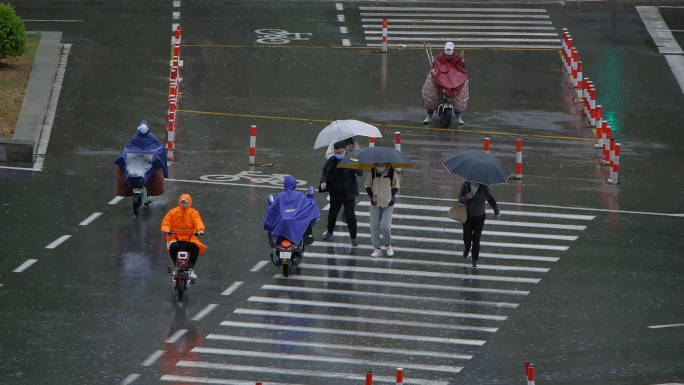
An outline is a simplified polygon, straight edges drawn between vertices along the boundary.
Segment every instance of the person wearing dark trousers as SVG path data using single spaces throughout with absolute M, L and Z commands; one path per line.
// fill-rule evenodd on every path
M 357 224 L 355 212 L 355 200 L 359 193 L 358 184 L 355 176 L 362 176 L 363 171 L 336 167 L 344 157 L 346 152 L 344 141 L 339 141 L 334 144 L 334 155 L 327 160 L 320 179 L 320 187 L 321 191 L 328 191 L 330 196 L 330 204 L 328 216 L 327 232 L 323 236 L 323 240 L 329 240 L 333 235 L 336 219 L 341 207 L 344 207 L 344 211 L 351 240 L 353 246 L 359 245 L 356 239 L 357 233 Z
M 500 212 L 496 201 L 487 185 L 467 181 L 462 184 L 459 194 L 458 201 L 466 206 L 467 216 L 467 220 L 463 224 L 463 238 L 464 246 L 463 259 L 467 258 L 472 247 L 472 266 L 477 268 L 480 248 L 480 238 L 484 225 L 486 216 L 485 209 L 485 199 L 495 212 L 495 219 L 500 219 Z

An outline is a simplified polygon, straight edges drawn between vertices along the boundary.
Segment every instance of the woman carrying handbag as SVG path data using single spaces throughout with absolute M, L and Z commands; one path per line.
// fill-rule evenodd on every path
M 500 212 L 496 201 L 487 185 L 467 181 L 462 184 L 459 194 L 458 202 L 465 205 L 467 215 L 464 223 L 463 221 L 463 238 L 464 246 L 463 259 L 467 258 L 471 249 L 472 243 L 472 266 L 477 268 L 480 248 L 480 239 L 486 217 L 485 208 L 485 199 L 495 212 L 495 219 L 500 219 Z

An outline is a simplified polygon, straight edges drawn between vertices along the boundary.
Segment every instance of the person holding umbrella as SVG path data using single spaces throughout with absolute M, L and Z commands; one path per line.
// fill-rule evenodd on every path
M 463 224 L 463 238 L 464 246 L 463 259 L 467 258 L 471 249 L 472 243 L 472 267 L 478 267 L 478 263 L 480 247 L 480 240 L 486 217 L 485 208 L 485 199 L 493 209 L 495 213 L 495 219 L 500 219 L 500 213 L 497 202 L 491 193 L 489 186 L 474 182 L 465 181 L 462 185 L 460 189 L 458 201 L 466 206 L 467 219 Z
M 391 247 L 391 225 L 395 199 L 395 195 L 399 189 L 399 178 L 398 174 L 390 164 L 384 163 L 376 163 L 374 167 L 367 173 L 365 184 L 366 191 L 371 199 L 370 216 L 370 226 L 371 240 L 374 250 L 370 257 L 378 257 L 382 256 L 381 241 L 381 234 L 387 255 L 391 257 L 394 253 Z

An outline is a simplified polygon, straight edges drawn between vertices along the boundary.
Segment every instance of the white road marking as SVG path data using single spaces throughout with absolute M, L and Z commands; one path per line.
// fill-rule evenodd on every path
M 405 30 L 432 29 L 437 28 L 441 31 L 456 30 L 537 30 L 556 31 L 555 27 L 525 26 L 518 26 L 496 25 L 491 26 L 467 25 L 441 26 L 437 27 L 432 25 L 397 25 L 392 27 L 392 31 Z M 365 30 L 372 30 L 376 29 L 380 31 L 382 30 L 381 24 L 363 24 L 362 27 Z
M 506 18 L 531 19 L 550 19 L 549 15 L 519 14 L 478 14 L 464 13 L 459 15 L 459 19 L 466 20 L 469 18 L 493 18 L 497 19 Z M 372 12 L 360 12 L 361 17 L 387 17 L 385 18 L 394 17 L 437 17 L 441 15 L 435 13 L 415 13 L 393 12 L 395 13 L 387 12 L 378 13 Z
M 442 316 L 456 318 L 483 319 L 495 321 L 505 321 L 507 316 L 452 312 L 426 310 L 411 308 L 403 308 L 383 306 L 354 304 L 335 302 L 323 301 L 301 300 L 278 298 L 262 297 L 254 296 L 247 299 L 250 302 L 297 305 L 321 307 L 328 307 L 350 309 L 371 311 L 374 312 L 385 312 L 407 314 L 415 314 L 425 316 Z
M 394 19 L 388 18 L 388 23 L 410 23 L 441 24 L 506 24 L 521 25 L 525 24 L 538 25 L 552 25 L 552 21 L 530 20 L 477 20 L 455 19 L 410 19 L 406 18 L 398 19 Z M 384 19 L 380 18 L 362 18 L 361 23 L 382 23 Z
M 455 46 L 458 49 L 478 48 L 499 49 L 516 49 L 527 50 L 531 49 L 538 50 L 558 50 L 562 48 L 561 44 L 553 45 L 538 45 L 534 44 L 526 45 L 494 44 L 460 44 L 460 43 Z M 416 48 L 420 48 L 424 47 L 423 44 L 401 43 L 403 44 L 392 44 L 388 43 L 388 47 Z M 378 43 L 367 43 L 366 46 L 371 47 L 379 47 L 382 45 Z
M 528 8 L 476 8 L 478 7 L 467 8 L 424 7 L 384 7 L 363 6 L 359 7 L 359 11 L 426 11 L 438 13 L 451 12 L 471 12 L 469 11 L 478 12 L 500 12 L 523 13 L 546 13 L 546 9 Z
M 684 323 L 677 323 L 679 324 L 674 324 L 658 325 L 648 326 L 649 329 L 658 329 L 662 328 L 679 327 L 683 327 L 684 325 Z
M 178 26 L 180 26 L 180 23 L 172 23 L 172 32 L 175 32 L 176 31 Z M 175 40 L 175 35 L 174 38 Z
M 392 31 L 388 31 L 388 36 L 391 37 L 397 36 L 426 35 L 432 36 L 439 35 L 447 35 L 454 36 L 458 35 L 477 36 L 553 36 L 558 37 L 558 33 L 532 32 L 492 32 L 470 31 L 398 31 L 394 30 Z M 364 30 L 364 34 L 369 35 L 378 35 L 384 32 L 381 30 L 376 31 L 372 30 Z
M 450 330 L 473 331 L 494 333 L 499 329 L 495 327 L 488 327 L 446 324 L 429 323 L 421 321 L 417 322 L 358 317 L 336 316 L 320 314 L 314 314 L 290 312 L 273 311 L 237 308 L 233 313 L 240 314 L 279 317 L 286 317 L 312 319 L 321 320 L 334 321 L 388 325 L 406 326 L 424 328 L 436 328 Z
M 338 22 L 345 22 L 345 16 L 341 14 L 338 14 L 337 16 Z
M 85 219 L 78 225 L 85 226 L 89 224 L 99 217 L 101 214 L 102 216 L 102 212 L 96 212 L 92 214 L 87 218 Z
M 499 212 L 503 215 L 538 217 L 560 219 L 583 220 L 588 221 L 592 220 L 596 217 L 592 215 L 577 215 L 573 214 L 551 213 L 527 211 L 510 211 L 502 210 Z M 394 206 L 398 209 L 420 210 L 431 211 L 448 212 L 451 206 L 418 205 L 420 204 L 406 204 L 398 203 Z M 370 202 L 365 200 L 358 203 L 358 206 L 366 207 L 370 207 Z M 493 214 L 494 210 L 488 209 L 487 213 Z
M 342 39 L 342 46 L 347 46 L 345 47 L 351 46 L 351 44 L 350 39 Z M 329 204 L 326 206 L 329 207 Z
M 385 262 L 393 264 L 404 264 L 425 266 L 456 267 L 461 268 L 471 266 L 471 263 L 458 263 L 451 261 L 446 262 L 412 259 L 404 259 L 388 257 L 369 257 L 349 255 L 333 254 L 305 252 L 305 258 L 333 259 L 340 260 L 351 260 L 375 262 Z M 487 264 L 479 267 L 482 270 L 515 271 L 523 271 L 541 273 L 546 273 L 550 270 L 547 268 L 543 268 L 516 266 L 493 265 Z M 455 256 L 457 253 L 452 252 L 450 255 Z
M 684 58 L 680 55 L 665 55 L 666 60 L 672 71 L 680 87 L 680 91 L 684 92 Z
M 468 360 L 472 358 L 472 355 L 446 352 L 409 350 L 403 349 L 392 349 L 384 347 L 376 347 L 336 344 L 296 341 L 277 339 L 256 338 L 250 337 L 236 336 L 217 334 L 209 334 L 204 339 L 255 343 L 279 345 L 298 346 L 325 349 L 333 349 L 370 352 L 401 355 L 416 356 L 423 356 L 437 358 L 463 359 Z
M 481 252 L 479 256 L 483 257 L 513 260 L 523 260 L 543 262 L 556 262 L 560 259 L 557 257 L 529 256 L 525 255 L 503 254 Z M 411 248 L 407 247 L 393 246 L 394 251 L 400 251 L 409 253 L 430 254 L 452 256 L 458 256 L 459 253 L 453 250 L 426 249 L 422 248 Z M 323 242 L 317 241 L 308 247 L 321 247 L 328 248 L 335 243 Z M 372 250 L 375 248 L 370 245 L 360 245 L 355 248 L 362 249 Z
M 305 361 L 341 364 L 364 365 L 365 366 L 369 364 L 368 360 L 337 357 L 332 357 L 308 355 L 298 354 L 250 351 L 248 350 L 240 350 L 213 348 L 196 347 L 191 350 L 196 353 L 226 355 L 244 357 L 267 358 L 274 358 L 274 354 L 279 360 Z M 457 366 L 419 364 L 373 361 L 371 365 L 382 367 L 391 367 L 393 368 L 402 367 L 410 369 L 417 369 L 423 371 L 431 371 L 449 373 L 457 373 L 461 371 L 463 367 Z
M 72 19 L 25 19 L 22 21 L 27 22 L 84 22 L 84 20 Z
M 191 319 L 194 321 L 198 321 L 202 319 L 211 312 L 219 305 L 217 304 L 209 304 L 202 310 L 196 315 Z
M 499 247 L 516 248 L 527 249 L 544 250 L 565 251 L 569 249 L 569 246 L 553 245 L 537 244 L 515 243 L 495 242 L 481 241 L 480 244 L 484 246 Z M 460 245 L 464 241 L 457 239 L 439 238 L 417 237 L 412 236 L 392 235 L 392 240 L 401 240 L 414 242 L 433 243 L 443 243 Z M 357 238 L 371 238 L 370 233 L 357 233 Z
M 343 11 L 344 7 L 343 9 L 343 4 L 341 3 L 335 3 L 336 9 L 338 11 Z
M 19 171 L 40 171 L 42 170 L 31 168 L 23 167 L 5 166 L 0 166 L 0 169 L 21 170 Z
M 637 6 L 635 7 L 641 18 L 644 25 L 658 48 L 659 53 L 666 54 L 682 54 L 683 52 L 680 46 L 670 31 L 668 26 L 661 16 L 660 12 L 656 6 Z
M 516 308 L 520 305 L 516 303 L 483 301 L 476 301 L 446 298 L 430 297 L 406 295 L 371 292 L 366 292 L 355 290 L 328 289 L 288 286 L 275 285 L 263 285 L 260 289 L 267 290 L 271 290 L 279 292 L 296 292 L 322 294 L 340 295 L 347 296 L 356 296 L 380 298 L 388 298 L 399 299 L 407 301 L 417 301 L 440 302 L 467 305 L 487 306 L 501 308 Z
M 188 331 L 187 329 L 181 329 L 179 330 L 178 330 L 169 337 L 165 342 L 168 343 L 175 343 L 179 341 Z
M 258 261 L 254 267 L 250 269 L 250 272 L 255 272 L 259 271 L 265 266 L 271 262 L 268 261 Z
M 173 12 L 172 15 L 172 19 L 176 20 L 180 19 L 180 12 Z
M 280 325 L 260 323 L 239 322 L 231 321 L 222 321 L 221 326 L 237 327 L 268 330 L 283 330 L 291 332 L 297 331 L 301 332 L 344 335 L 359 337 L 380 338 L 433 343 L 442 343 L 450 345 L 458 345 L 481 346 L 487 341 L 481 340 L 433 337 L 414 335 L 387 333 L 378 333 L 353 330 L 344 330 L 324 328 L 295 326 L 289 325 Z
M 174 0 L 173 3 L 173 7 L 177 8 L 180 7 L 181 7 L 181 1 L 179 0 Z
M 184 367 L 211 369 L 228 370 L 242 372 L 270 373 L 272 374 L 302 376 L 311 377 L 334 378 L 349 380 L 365 380 L 365 375 L 354 374 L 350 373 L 327 372 L 319 371 L 292 369 L 284 370 L 279 367 L 274 368 L 257 366 L 252 366 L 224 364 L 196 361 L 179 361 L 175 366 Z M 404 384 L 427 385 L 448 385 L 447 381 L 440 381 L 426 380 L 418 378 L 404 379 Z M 383 376 L 373 376 L 373 380 L 379 382 L 395 383 L 395 377 Z M 170 376 L 162 376 L 163 379 Z
M 379 268 L 362 267 L 352 266 L 318 265 L 316 264 L 303 263 L 299 265 L 303 268 L 322 270 L 334 270 L 350 272 L 358 272 L 382 274 L 396 275 L 429 277 L 438 278 L 460 279 L 492 281 L 528 283 L 538 284 L 542 279 L 536 278 L 528 278 L 500 276 L 478 275 L 458 274 L 452 273 L 432 272 L 412 270 L 406 270 Z
M 254 381 L 248 381 L 232 379 L 213 378 L 199 377 L 190 376 L 168 375 L 164 375 L 159 379 L 163 381 L 168 381 L 185 384 L 203 384 L 226 385 L 254 385 Z M 301 385 L 299 384 L 285 383 L 277 382 L 264 382 L 264 384 L 269 385 Z
M 121 385 L 128 385 L 135 381 L 140 375 L 141 374 L 134 374 L 136 373 L 128 375 L 122 382 Z
M 150 366 L 165 353 L 164 352 L 163 350 L 157 350 L 149 356 L 142 364 L 144 366 Z
M 340 29 L 340 33 L 345 34 L 349 33 L 348 32 L 348 28 L 346 27 L 341 26 L 339 27 Z
M 63 235 L 56 240 L 51 243 L 44 248 L 49 249 L 53 249 L 60 245 L 62 243 L 71 237 L 71 235 Z
M 578 236 L 571 236 L 547 234 L 529 233 L 503 232 L 493 231 L 483 231 L 483 235 L 488 236 L 513 237 L 540 239 L 560 240 L 567 241 L 574 241 L 578 239 Z M 396 224 L 392 224 L 391 229 L 403 230 L 426 231 L 433 233 L 444 233 L 461 234 L 463 233 L 462 229 L 454 228 L 423 226 L 417 226 Z M 366 222 L 357 222 L 357 226 L 362 227 L 370 227 L 370 223 Z M 345 222 L 338 221 L 335 225 L 342 226 L 346 226 Z M 486 223 L 489 224 L 491 220 Z
M 38 261 L 37 259 L 28 259 L 18 267 L 17 268 L 13 270 L 13 272 L 18 273 L 20 273 L 24 271 L 29 267 Z
M 112 200 L 107 203 L 110 205 L 114 205 L 118 203 L 119 202 L 125 198 L 122 196 L 118 196 L 112 199 Z
M 244 282 L 238 281 L 237 281 L 232 284 L 224 291 L 220 294 L 226 296 L 230 295 L 236 291 Z
M 523 43 L 521 42 L 529 43 L 533 43 L 537 42 L 542 43 L 560 43 L 561 39 L 545 39 L 523 38 L 461 38 L 457 37 L 448 36 L 440 38 L 445 40 L 454 41 L 455 43 L 462 42 L 500 42 Z M 418 42 L 426 40 L 424 37 L 392 37 L 392 41 L 418 41 Z M 370 37 L 366 36 L 364 40 L 371 41 L 381 41 L 383 37 Z
M 474 292 L 508 295 L 527 295 L 531 292 L 520 290 L 511 290 L 480 288 L 456 286 L 451 286 L 431 284 L 420 284 L 403 282 L 367 280 L 359 279 L 337 277 L 315 276 L 296 275 L 288 277 L 290 281 L 295 280 L 319 282 L 331 282 L 343 284 L 363 284 L 373 286 L 382 286 L 410 288 L 420 290 L 430 289 L 431 290 Z M 273 278 L 281 278 L 281 275 L 274 275 Z

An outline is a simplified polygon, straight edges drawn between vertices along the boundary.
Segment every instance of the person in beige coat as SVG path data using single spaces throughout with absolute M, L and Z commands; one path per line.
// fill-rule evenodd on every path
M 399 189 L 399 176 L 395 169 L 390 165 L 383 163 L 377 163 L 367 174 L 365 181 L 365 189 L 371 199 L 370 214 L 370 226 L 371 240 L 374 250 L 371 257 L 379 257 L 383 255 L 381 246 L 384 245 L 388 257 L 394 254 L 391 245 L 391 224 L 395 200 L 394 198 Z

